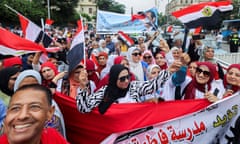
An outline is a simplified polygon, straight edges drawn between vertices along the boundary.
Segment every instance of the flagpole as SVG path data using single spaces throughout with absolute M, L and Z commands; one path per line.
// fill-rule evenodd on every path
M 86 67 L 86 56 L 85 43 L 85 38 L 84 36 L 83 47 L 84 50 L 83 50 L 84 64 L 85 69 Z M 83 32 L 84 33 L 83 20 L 81 14 L 80 15 L 81 24 Z
M 50 0 L 47 0 L 48 10 L 48 18 L 51 19 L 50 16 Z
M 8 8 L 15 13 L 22 16 L 23 17 L 28 20 L 29 20 L 29 19 L 17 11 L 6 4 L 4 6 Z
M 9 8 L 9 9 L 17 14 L 21 14 L 20 13 L 6 4 L 3 5 L 8 8 Z
M 41 18 L 41 22 L 43 34 L 41 40 L 42 44 L 44 39 L 45 33 L 44 34 L 45 30 L 44 22 L 43 18 Z
M 187 39 L 189 31 L 189 30 L 185 25 L 184 32 L 184 38 L 182 46 L 182 51 L 185 52 L 186 48 Z

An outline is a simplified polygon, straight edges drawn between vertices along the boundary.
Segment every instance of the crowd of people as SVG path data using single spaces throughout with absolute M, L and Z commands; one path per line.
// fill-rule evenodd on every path
M 57 92 L 61 93 L 76 100 L 76 104 L 79 112 L 84 113 L 90 112 L 97 107 L 100 114 L 105 114 L 113 103 L 139 103 L 146 102 L 159 103 L 165 101 L 193 99 L 205 99 L 212 103 L 239 92 L 240 84 L 240 64 L 232 64 L 225 70 L 214 59 L 214 48 L 208 45 L 204 45 L 201 40 L 195 40 L 191 39 L 187 51 L 184 52 L 182 47 L 183 43 L 182 39 L 174 39 L 170 45 L 163 37 L 158 40 L 159 46 L 151 44 L 157 35 L 139 35 L 135 44 L 130 46 L 116 34 L 112 35 L 108 34 L 104 35 L 97 34 L 93 31 L 89 32 L 85 32 L 85 43 L 86 56 L 72 69 L 68 69 L 69 64 L 66 58 L 74 35 L 74 31 L 66 29 L 54 29 L 48 32 L 53 38 L 52 46 L 56 46 L 60 47 L 60 51 L 53 53 L 49 53 L 46 61 L 41 61 L 41 52 L 34 53 L 23 55 L 19 57 L 4 57 L 0 62 L 0 122 L 1 133 L 0 142 L 19 143 L 27 143 L 32 140 L 37 143 L 51 140 L 48 134 L 52 135 L 56 141 L 55 143 L 66 143 L 67 134 L 65 130 L 64 117 L 58 105 L 51 96 Z

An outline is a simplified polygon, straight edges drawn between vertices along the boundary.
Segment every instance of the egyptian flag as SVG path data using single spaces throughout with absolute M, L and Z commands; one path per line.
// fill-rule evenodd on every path
M 50 29 L 52 24 L 54 23 L 54 21 L 50 19 L 47 18 L 45 22 L 45 24 L 44 28 L 46 29 Z
M 122 39 L 129 47 L 133 45 L 134 45 L 134 41 L 126 34 L 122 31 L 118 31 L 118 34 L 121 40 Z
M 11 55 L 18 56 L 29 53 L 33 53 L 39 51 L 46 52 L 46 49 L 40 45 L 26 39 L 20 37 L 3 28 L 0 28 L 0 34 L 1 32 L 0 39 L 0 53 L 4 55 Z
M 43 44 L 46 49 L 51 43 L 52 41 L 52 38 L 45 33 L 44 32 L 41 28 L 25 17 L 19 14 L 18 14 L 21 25 L 22 30 L 25 38 L 31 41 L 38 43 L 42 41 Z
M 81 20 L 78 20 L 77 22 L 78 28 L 75 36 L 71 44 L 70 50 L 69 51 L 67 55 L 67 60 L 69 64 L 69 72 L 71 72 L 81 61 L 82 60 L 83 60 L 85 56 L 84 45 L 84 32 L 83 25 Z
M 221 15 L 223 12 L 227 12 L 233 10 L 233 6 L 232 6 L 230 1 L 220 1 L 216 2 L 206 2 L 189 6 L 178 11 L 173 12 L 172 15 L 174 16 L 183 23 L 188 27 L 186 28 L 196 28 L 200 26 L 205 27 L 211 27 L 216 25 L 219 23 L 221 23 Z
M 170 32 L 168 33 L 173 32 L 173 27 L 174 26 L 170 25 L 166 28 L 166 32 Z
M 131 17 L 131 19 L 132 21 L 145 19 L 146 17 L 146 15 L 142 12 L 137 13 L 139 14 L 133 14 Z

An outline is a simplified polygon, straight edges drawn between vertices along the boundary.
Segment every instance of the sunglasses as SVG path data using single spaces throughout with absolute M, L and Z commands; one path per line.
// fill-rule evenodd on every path
M 141 53 L 132 53 L 133 56 L 139 56 L 137 55 L 141 56 Z
M 121 82 L 125 82 L 127 78 L 128 81 L 130 79 L 130 75 L 125 75 L 127 76 L 123 76 L 117 79 L 121 80 L 119 81 Z
M 147 59 L 151 59 L 153 57 L 151 56 L 145 56 L 142 58 Z
M 199 74 L 204 73 L 202 74 L 206 77 L 209 77 L 210 76 L 210 72 L 209 71 L 205 71 L 199 68 L 196 68 L 196 72 Z

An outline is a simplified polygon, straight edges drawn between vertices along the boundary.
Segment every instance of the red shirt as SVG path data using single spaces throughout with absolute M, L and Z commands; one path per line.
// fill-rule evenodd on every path
M 58 131 L 52 128 L 45 128 L 42 133 L 41 138 L 41 144 L 69 144 Z M 5 134 L 1 136 L 0 139 L 0 144 L 9 144 L 7 137 L 7 135 Z

